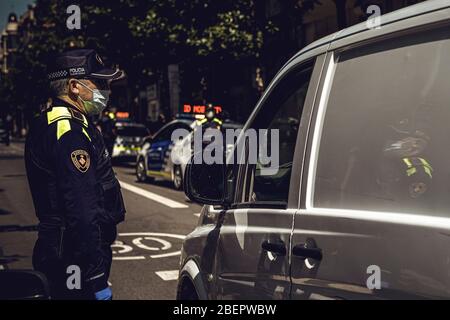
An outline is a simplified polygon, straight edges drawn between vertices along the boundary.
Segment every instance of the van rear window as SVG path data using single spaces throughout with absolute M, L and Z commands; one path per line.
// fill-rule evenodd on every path
M 450 216 L 450 33 L 447 27 L 443 29 L 423 32 L 348 51 L 339 57 L 325 115 L 318 157 L 314 190 L 314 207 L 412 213 L 442 216 Z

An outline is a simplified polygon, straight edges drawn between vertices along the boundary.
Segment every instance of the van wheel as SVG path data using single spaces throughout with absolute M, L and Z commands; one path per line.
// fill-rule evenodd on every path
M 145 164 L 143 159 L 139 159 L 139 160 L 136 165 L 136 175 L 138 182 L 145 182 L 149 180 L 147 175 L 146 173 Z
M 180 289 L 179 290 L 177 296 L 177 300 L 199 300 L 199 299 L 194 286 L 191 281 L 186 279 L 183 282 Z
M 180 166 L 175 166 L 174 169 L 173 176 L 174 174 L 173 182 L 174 188 L 177 190 L 181 190 L 183 187 L 183 178 Z

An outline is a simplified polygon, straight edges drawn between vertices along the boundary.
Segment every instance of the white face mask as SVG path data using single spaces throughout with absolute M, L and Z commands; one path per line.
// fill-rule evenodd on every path
M 109 100 L 110 92 L 109 90 L 105 90 L 93 89 L 90 88 L 81 82 L 79 80 L 78 83 L 79 83 L 87 89 L 92 92 L 93 96 L 91 100 L 83 100 L 80 96 L 80 100 L 84 103 L 85 110 L 88 115 L 97 115 L 101 114 L 106 107 Z
M 209 110 L 206 114 L 206 118 L 210 120 L 214 118 L 214 112 L 210 111 Z

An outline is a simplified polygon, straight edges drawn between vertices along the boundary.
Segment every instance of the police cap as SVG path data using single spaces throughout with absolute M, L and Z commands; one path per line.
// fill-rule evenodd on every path
M 57 56 L 53 64 L 49 68 L 48 79 L 51 81 L 68 78 L 89 79 L 96 79 L 111 80 L 118 79 L 122 74 L 122 72 L 118 70 L 114 70 L 106 67 L 98 54 L 93 49 L 72 49 L 74 50 L 67 51 Z

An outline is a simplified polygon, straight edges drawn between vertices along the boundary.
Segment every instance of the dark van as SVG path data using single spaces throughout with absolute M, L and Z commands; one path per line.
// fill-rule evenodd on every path
M 262 164 L 247 163 L 232 165 L 187 165 L 184 190 L 190 199 L 205 204 L 197 227 L 183 242 L 178 292 L 178 299 L 395 299 L 450 298 L 450 125 L 450 1 L 427 1 L 381 17 L 381 26 L 375 29 L 364 23 L 348 28 L 314 43 L 293 57 L 278 73 L 255 108 L 244 128 L 295 130 L 294 138 L 279 140 L 279 171 L 273 175 L 261 175 Z M 209 184 L 199 180 L 208 176 Z

